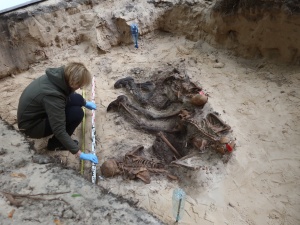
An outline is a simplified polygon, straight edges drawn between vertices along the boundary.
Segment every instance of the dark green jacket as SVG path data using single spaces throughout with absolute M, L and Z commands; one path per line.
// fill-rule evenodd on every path
M 30 133 L 33 138 L 38 138 L 43 137 L 45 130 L 45 126 L 39 126 L 44 119 L 48 117 L 52 131 L 56 137 L 70 152 L 74 154 L 78 152 L 79 148 L 70 137 L 66 131 L 66 125 L 65 110 L 67 97 L 73 92 L 64 79 L 64 67 L 60 67 L 58 68 L 50 68 L 46 69 L 46 74 L 36 79 L 27 87 L 25 89 L 20 97 L 17 115 L 18 125 L 19 129 L 22 130 L 26 133 Z

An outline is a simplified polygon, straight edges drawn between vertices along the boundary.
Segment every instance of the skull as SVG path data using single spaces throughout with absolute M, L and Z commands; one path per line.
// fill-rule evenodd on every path
M 111 159 L 110 159 L 106 161 L 102 164 L 101 168 L 101 172 L 104 177 L 112 177 L 119 174 L 120 172 L 119 167 L 118 169 L 117 162 L 115 160 Z
M 208 100 L 208 97 L 205 95 L 199 94 L 197 94 L 193 96 L 190 101 L 193 105 L 200 106 L 201 106 L 205 105 Z

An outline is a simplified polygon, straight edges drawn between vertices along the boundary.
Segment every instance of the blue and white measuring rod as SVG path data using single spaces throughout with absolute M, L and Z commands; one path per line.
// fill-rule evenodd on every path
M 95 127 L 95 110 L 92 110 L 92 154 L 96 155 L 96 141 L 95 132 L 96 134 Z M 95 184 L 96 182 L 96 164 L 94 163 L 92 163 L 92 183 Z M 95 78 L 93 75 L 92 82 L 92 101 L 95 102 Z

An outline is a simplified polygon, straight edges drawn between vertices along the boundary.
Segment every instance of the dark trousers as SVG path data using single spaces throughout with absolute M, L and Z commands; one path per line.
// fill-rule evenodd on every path
M 80 94 L 74 93 L 69 96 L 69 97 L 67 102 L 65 111 L 66 117 L 66 132 L 71 136 L 77 127 L 82 121 L 84 114 L 82 107 L 83 105 L 84 107 L 84 101 L 83 97 Z M 49 120 L 47 118 L 46 120 L 44 137 L 51 135 L 53 132 L 50 126 Z M 52 141 L 58 141 L 55 136 L 51 137 Z

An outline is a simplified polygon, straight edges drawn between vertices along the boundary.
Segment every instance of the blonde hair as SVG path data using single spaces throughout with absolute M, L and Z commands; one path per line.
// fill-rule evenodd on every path
M 65 81 L 68 83 L 70 87 L 72 86 L 76 86 L 81 87 L 88 86 L 91 82 L 91 75 L 87 68 L 84 65 L 84 64 L 77 62 L 72 62 L 68 64 L 64 67 Z

